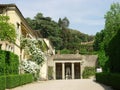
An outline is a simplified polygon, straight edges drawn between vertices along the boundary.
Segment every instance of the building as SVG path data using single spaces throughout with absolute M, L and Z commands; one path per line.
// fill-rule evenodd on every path
M 13 24 L 14 24 L 17 36 L 15 43 L 15 44 L 10 43 L 6 41 L 0 41 L 2 51 L 3 50 L 5 50 L 10 51 L 18 55 L 20 59 L 23 59 L 23 56 L 21 55 L 20 46 L 20 37 L 22 36 L 33 39 L 35 38 L 35 35 L 34 35 L 32 30 L 27 23 L 24 18 L 20 11 L 17 7 L 16 5 L 12 4 L 0 4 L 0 14 L 5 16 L 9 16 L 10 20 L 8 21 Z
M 78 79 L 82 78 L 81 75 L 82 77 L 81 73 L 82 75 L 81 71 L 82 67 L 83 60 L 84 61 L 82 56 L 79 54 L 62 54 L 60 55 L 55 55 L 54 60 L 53 58 L 54 64 L 54 70 L 55 74 L 54 75 L 54 79 Z
M 82 79 L 82 74 L 84 70 L 85 67 L 95 67 L 97 63 L 97 55 L 82 55 L 78 53 L 80 52 L 75 53 L 77 54 L 63 54 L 57 53 L 59 54 L 53 55 L 53 56 L 49 58 L 48 63 L 48 68 L 52 68 L 53 69 L 52 74 L 52 76 L 50 76 L 50 80 L 51 78 L 56 80 L 57 79 Z
M 18 8 L 15 4 L 0 4 L 0 15 L 8 16 L 10 20 L 9 19 L 9 23 L 10 23 L 14 24 L 17 36 L 16 40 L 14 44 L 7 41 L 1 41 L 0 39 L 0 49 L 13 52 L 15 54 L 19 56 L 19 60 L 21 61 L 22 60 L 27 59 L 27 57 L 24 51 L 25 50 L 21 48 L 20 45 L 20 41 L 21 37 L 29 38 L 32 39 L 36 39 L 36 40 L 40 38 L 40 36 L 38 35 L 40 35 L 38 31 L 32 30 L 31 28 L 26 21 L 24 17 Z M 54 49 L 51 45 L 50 41 L 48 39 L 44 38 L 43 39 L 43 40 L 47 47 L 47 51 L 45 51 L 46 56 L 50 56 L 54 54 L 55 54 L 55 50 Z M 47 78 L 47 61 L 45 61 L 41 68 L 40 74 L 42 78 Z

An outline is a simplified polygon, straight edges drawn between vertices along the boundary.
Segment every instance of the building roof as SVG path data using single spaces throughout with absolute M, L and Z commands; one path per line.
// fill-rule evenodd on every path
M 82 58 L 83 57 L 79 54 L 57 54 L 54 56 L 54 60 L 81 60 Z

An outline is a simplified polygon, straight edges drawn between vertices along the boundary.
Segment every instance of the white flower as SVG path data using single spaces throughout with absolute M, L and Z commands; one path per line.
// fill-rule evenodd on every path
M 36 73 L 38 69 L 39 70 L 40 69 L 39 66 L 40 65 L 38 65 L 34 62 L 33 61 L 23 60 L 20 67 L 25 71 L 31 73 Z

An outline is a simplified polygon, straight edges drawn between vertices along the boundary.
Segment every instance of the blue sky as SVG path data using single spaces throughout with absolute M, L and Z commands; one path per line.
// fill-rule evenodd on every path
M 87 34 L 91 35 L 95 35 L 97 31 L 98 32 L 104 28 L 104 22 L 105 24 L 104 16 L 109 9 L 110 9 L 110 5 L 114 2 L 119 2 L 120 4 L 120 0 L 0 0 L 0 4 L 6 4 L 13 3 L 17 5 L 24 17 L 28 17 L 32 18 L 39 12 L 43 13 L 43 15 L 47 17 L 51 17 L 53 20 L 58 21 L 59 18 L 62 18 L 67 17 L 69 19 L 70 23 L 69 29 L 70 28 L 75 29 Z

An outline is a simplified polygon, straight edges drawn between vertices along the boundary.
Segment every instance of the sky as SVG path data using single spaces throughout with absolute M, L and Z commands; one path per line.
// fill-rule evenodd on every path
M 44 16 L 46 17 L 50 17 L 57 22 L 59 18 L 62 18 L 67 17 L 70 23 L 69 28 L 76 30 L 78 30 L 83 33 L 91 35 L 95 35 L 96 33 L 101 31 L 104 27 L 105 21 L 104 16 L 110 9 L 110 5 L 113 3 L 119 2 L 120 4 L 120 0 L 0 0 L 0 4 L 16 4 L 19 9 L 25 18 L 27 17 L 34 18 L 34 17 L 38 12 L 43 13 Z

